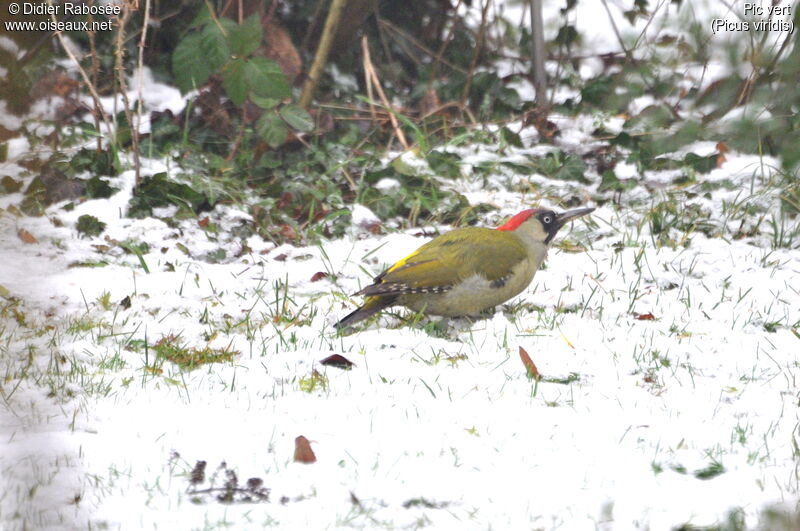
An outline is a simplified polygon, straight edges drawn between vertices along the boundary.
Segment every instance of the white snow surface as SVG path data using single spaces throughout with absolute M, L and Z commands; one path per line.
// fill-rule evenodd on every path
M 39 529 L 116 528 L 194 529 L 213 524 L 245 529 L 271 525 L 286 529 L 412 527 L 423 520 L 434 528 L 668 529 L 679 524 L 712 525 L 737 508 L 753 526 L 766 506 L 797 501 L 798 382 L 800 339 L 789 327 L 800 322 L 800 252 L 694 235 L 688 248 L 655 248 L 644 235 L 639 246 L 616 248 L 636 213 L 603 206 L 592 215 L 593 225 L 577 222 L 562 236 L 587 245 L 586 253 L 551 252 L 547 265 L 515 303 L 525 305 L 513 316 L 506 307 L 484 320 L 447 322 L 441 337 L 387 315 L 349 335 L 337 337 L 331 325 L 359 302 L 341 298 L 369 281 L 359 267 L 376 272 L 424 242 L 412 232 L 329 241 L 321 248 L 272 247 L 264 242 L 250 254 L 215 265 L 186 255 L 175 246 L 181 241 L 197 258 L 222 245 L 234 257 L 238 243 L 212 242 L 193 221 L 174 229 L 159 219 L 134 220 L 119 216 L 134 180 L 129 171 L 120 178 L 124 190 L 110 199 L 85 201 L 69 213 L 53 206 L 41 219 L 2 215 L 0 283 L 20 304 L 24 324 L 7 315 L 2 320 L 5 408 L 0 408 L 2 436 L 0 513 L 7 524 Z M 211 472 L 222 460 L 241 477 L 261 477 L 271 492 L 270 504 L 191 503 L 187 473 L 196 460 L 207 460 Z M 143 351 L 125 347 L 131 339 L 152 345 L 169 334 L 180 335 L 188 346 L 226 348 L 238 352 L 233 362 L 205 365 L 189 372 L 167 362 L 154 372 Z M 106 236 L 149 243 L 146 275 L 135 257 L 118 252 L 106 268 L 69 267 L 75 262 L 99 258 L 92 248 L 104 239 L 78 239 L 73 223 L 85 212 L 107 222 Z M 300 434 L 310 439 L 318 461 L 309 465 L 292 462 L 294 439 Z M 574 379 L 567 383 L 528 380 L 517 349 L 525 348 L 545 377 Z M 315 370 L 328 377 L 328 388 L 305 393 L 299 384 Z M 337 352 L 357 364 L 350 372 L 323 366 L 318 361 Z M 239 218 L 226 206 L 210 214 L 224 234 Z M 288 281 L 287 313 L 298 320 L 273 320 L 284 281 Z M 340 280 L 311 280 L 315 273 L 331 267 Z M 730 156 L 730 180 L 749 157 Z M 28 230 L 39 242 L 21 245 L 17 230 Z M 724 472 L 708 480 L 695 477 L 719 464 Z M 19 377 L 22 372 L 48 374 L 49 383 Z M 106 311 L 96 301 L 106 291 L 114 304 Z M 165 170 L 161 163 L 145 160 L 148 173 Z M 128 295 L 133 306 L 126 310 L 116 304 Z M 423 499 L 430 505 L 403 506 Z

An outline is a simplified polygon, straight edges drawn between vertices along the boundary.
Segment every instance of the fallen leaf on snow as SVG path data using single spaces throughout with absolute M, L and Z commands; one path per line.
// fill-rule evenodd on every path
M 338 354 L 334 354 L 327 357 L 320 361 L 320 364 L 326 366 L 330 366 L 345 370 L 350 370 L 355 364 L 343 356 Z
M 316 462 L 316 456 L 311 448 L 309 440 L 302 435 L 295 438 L 295 444 L 294 461 L 310 464 Z
M 18 236 L 23 242 L 27 244 L 31 244 L 38 243 L 38 241 L 31 233 L 24 229 L 20 229 L 18 232 Z
M 716 145 L 718 152 L 716 163 L 716 167 L 719 168 L 725 163 L 727 159 L 726 160 L 725 154 L 730 150 L 724 142 L 718 142 Z
M 540 379 L 542 378 L 536 366 L 524 348 L 520 346 L 519 349 L 519 354 L 523 364 L 525 366 L 529 378 Z

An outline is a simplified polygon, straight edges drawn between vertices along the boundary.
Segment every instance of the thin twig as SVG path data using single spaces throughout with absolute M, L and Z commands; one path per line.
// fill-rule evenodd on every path
M 301 44 L 301 48 L 305 50 L 309 48 L 312 36 L 316 31 L 326 2 L 322 0 L 318 1 L 310 22 L 307 27 L 306 31 Z
M 144 52 L 149 22 L 150 4 L 151 0 L 145 0 L 143 24 L 141 34 L 141 38 L 139 43 L 138 58 L 138 75 L 137 84 L 138 94 L 136 118 L 135 130 L 136 144 L 136 152 L 134 156 L 136 167 L 135 173 L 136 177 L 135 183 L 138 185 L 140 176 L 140 164 L 138 150 L 138 135 L 141 124 L 143 109 L 143 82 Z
M 440 113 L 445 110 L 449 108 L 455 108 L 463 112 L 464 110 L 464 104 L 461 102 L 455 101 L 450 101 L 440 105 L 428 111 L 418 118 L 420 121 L 424 120 L 432 116 Z
M 431 57 L 436 57 L 437 53 L 432 50 L 421 43 L 411 35 L 382 18 L 378 18 L 380 28 L 385 28 L 397 34 L 406 39 L 416 47 L 424 52 Z M 442 57 L 441 63 L 446 65 L 452 69 L 461 73 L 467 74 L 467 71 L 459 66 L 443 58 Z
M 220 11 L 219 10 L 220 14 L 224 16 L 227 15 L 228 11 L 232 5 L 234 0 L 227 0 L 227 1 Z
M 442 61 L 444 53 L 453 37 L 459 20 L 458 11 L 459 10 L 463 0 L 458 0 L 455 8 L 453 12 L 454 13 L 450 27 L 445 38 L 442 42 L 437 52 L 431 68 L 431 73 L 428 82 L 428 90 L 430 91 L 435 80 L 438 74 L 439 66 Z
M 370 57 L 368 42 L 366 34 L 362 38 L 362 51 L 364 55 L 364 64 L 371 78 L 377 92 L 383 104 L 390 113 L 390 120 L 400 143 L 405 150 L 409 149 L 409 145 L 395 115 L 392 111 L 392 108 L 381 86 L 380 81 L 376 73 Z
M 106 126 L 109 136 L 113 129 L 105 112 L 102 111 L 101 99 L 94 85 L 83 67 L 65 41 L 61 31 L 56 31 L 55 34 L 58 39 L 61 46 L 65 52 L 78 68 L 79 72 L 91 95 L 97 108 L 101 110 L 101 116 Z M 58 22 L 54 14 L 56 10 L 53 6 L 53 0 L 47 0 L 51 14 L 51 18 L 55 25 Z
M 622 49 L 627 57 L 631 58 L 630 51 L 626 47 L 623 40 L 606 0 L 602 0 L 603 5 L 606 11 L 613 30 Z
M 377 122 L 374 100 L 372 78 L 370 74 L 369 61 L 369 54 L 367 49 L 367 52 L 362 54 L 363 67 L 364 71 L 365 83 L 369 102 L 368 102 L 370 114 L 373 122 Z M 362 48 L 364 45 L 362 41 Z
M 272 0 L 271 4 L 268 11 L 265 16 L 264 19 L 269 24 L 272 20 L 278 3 L 277 0 Z
M 98 78 L 99 68 L 99 60 L 96 45 L 96 32 L 93 30 L 88 31 L 91 63 L 91 83 L 96 86 Z M 100 117 L 102 113 L 102 110 L 99 105 L 99 102 L 93 98 L 93 116 L 95 129 L 99 132 L 100 130 Z M 102 139 L 99 134 L 96 138 L 97 147 L 96 148 L 98 152 L 102 150 Z M 94 18 L 92 14 L 89 17 L 91 23 Z
M 765 70 L 767 72 L 773 72 L 776 65 L 778 61 L 783 54 L 789 46 L 792 40 L 793 35 L 791 32 L 787 32 L 785 38 L 778 51 L 774 56 Z
M 227 33 L 222 25 L 211 4 L 209 0 L 204 0 L 210 15 L 213 21 L 223 35 L 227 38 Z
M 655 19 L 656 14 L 661 8 L 669 0 L 660 0 L 656 7 L 652 11 L 651 15 L 642 29 L 636 40 L 633 45 L 634 50 L 638 48 L 639 44 L 646 34 L 651 24 Z
M 119 22 L 116 39 L 116 59 L 115 66 L 116 76 L 123 102 L 125 114 L 131 134 L 132 149 L 134 161 L 135 179 L 136 184 L 140 181 L 140 164 L 138 146 L 139 134 L 133 119 L 130 103 L 127 92 L 127 83 L 125 77 L 124 55 L 125 27 L 130 16 L 130 9 L 125 5 L 121 16 Z
M 793 36 L 792 32 L 787 32 L 786 36 L 780 47 L 773 57 L 768 65 L 764 68 L 760 68 L 754 60 L 751 72 L 740 88 L 735 107 L 746 103 L 749 99 L 755 86 L 763 76 L 773 73 L 778 61 L 787 48 Z M 762 55 L 769 32 L 765 32 L 757 47 L 751 43 L 753 49 L 751 53 L 753 57 Z M 772 21 L 773 17 L 773 13 L 771 11 L 768 17 L 768 21 Z
M 238 151 L 244 138 L 246 132 L 246 128 L 248 123 L 247 110 L 247 105 L 242 106 L 242 113 L 240 129 L 235 140 L 234 144 L 225 159 L 227 161 L 231 161 Z
M 341 169 L 352 191 L 357 191 L 358 187 L 347 168 L 344 165 Z
M 306 108 L 311 104 L 315 91 L 328 57 L 338 27 L 342 12 L 348 0 L 332 0 L 328 15 L 326 19 L 321 38 L 310 69 L 308 75 L 303 84 L 302 92 L 298 103 L 301 107 Z
M 470 64 L 467 76 L 462 93 L 462 101 L 465 102 L 468 100 L 469 93 L 471 89 L 475 68 L 484 43 L 487 25 L 488 11 L 490 4 L 490 0 L 485 0 L 481 13 L 481 23 L 478 35 L 476 41 L 476 45 Z

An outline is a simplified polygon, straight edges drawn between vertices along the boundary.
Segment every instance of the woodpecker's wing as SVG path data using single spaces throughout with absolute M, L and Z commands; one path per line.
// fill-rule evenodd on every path
M 373 283 L 360 291 L 356 295 L 386 296 L 419 293 L 444 293 L 460 282 L 478 273 L 490 282 L 501 286 L 511 272 L 514 266 L 526 258 L 527 254 L 524 247 L 515 236 L 508 232 L 482 228 L 463 228 L 454 230 L 438 237 L 422 246 L 416 251 L 398 262 L 375 278 Z

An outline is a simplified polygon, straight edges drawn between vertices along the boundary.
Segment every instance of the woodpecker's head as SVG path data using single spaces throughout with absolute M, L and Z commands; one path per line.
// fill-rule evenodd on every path
M 590 213 L 596 209 L 592 207 L 571 210 L 561 213 L 546 209 L 530 209 L 524 210 L 515 215 L 505 224 L 496 229 L 502 231 L 514 231 L 525 239 L 548 245 L 562 226 L 571 220 Z

